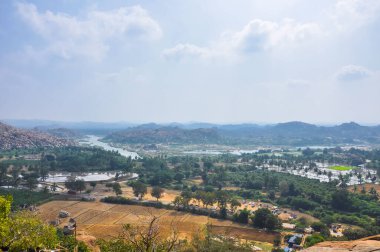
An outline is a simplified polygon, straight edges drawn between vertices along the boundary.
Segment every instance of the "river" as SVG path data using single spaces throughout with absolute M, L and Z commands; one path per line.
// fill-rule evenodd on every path
M 111 146 L 107 143 L 103 142 L 100 141 L 101 137 L 93 135 L 87 135 L 86 138 L 81 141 L 80 144 L 94 146 L 100 147 L 106 150 L 111 151 L 115 151 L 119 152 L 122 156 L 129 157 L 133 158 L 131 159 L 136 159 L 141 158 L 136 152 L 132 152 L 121 148 Z

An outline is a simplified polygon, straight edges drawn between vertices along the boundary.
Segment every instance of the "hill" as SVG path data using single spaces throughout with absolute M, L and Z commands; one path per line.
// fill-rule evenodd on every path
M 0 122 L 0 149 L 6 150 L 10 149 L 21 148 L 44 147 L 59 147 L 71 145 L 74 143 L 72 141 L 60 138 L 46 133 L 30 130 L 19 129 L 5 124 Z
M 377 236 L 373 236 L 357 240 L 351 241 L 332 241 L 322 242 L 304 250 L 302 251 L 309 252 L 343 252 L 347 251 L 357 252 L 361 252 L 380 251 L 380 235 L 375 235 Z
M 356 144 L 380 144 L 380 126 L 363 126 L 353 122 L 343 124 L 334 126 L 319 126 L 302 122 L 293 122 L 281 123 L 273 125 L 266 125 L 262 126 L 254 124 L 221 125 L 201 124 L 201 123 L 185 125 L 175 124 L 175 127 L 156 124 L 146 124 L 120 131 L 113 132 L 105 137 L 105 140 L 121 143 L 167 143 L 171 142 L 180 143 L 215 143 L 234 144 L 273 145 L 298 146 L 317 145 Z M 205 126 L 202 128 L 193 128 L 197 126 Z
M 159 126 L 155 124 L 150 124 L 146 125 L 143 125 L 112 133 L 108 135 L 103 139 L 114 142 L 123 143 L 186 143 L 190 144 L 195 143 L 215 143 L 219 141 L 220 137 L 216 129 L 214 128 L 185 129 L 177 127 L 165 126 Z

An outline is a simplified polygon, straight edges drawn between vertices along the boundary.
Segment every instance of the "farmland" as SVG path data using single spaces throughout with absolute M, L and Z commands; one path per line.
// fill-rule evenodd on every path
M 347 171 L 352 170 L 357 168 L 350 166 L 332 166 L 330 167 L 329 168 L 329 169 L 339 171 Z
M 172 229 L 177 230 L 180 238 L 184 239 L 188 239 L 201 230 L 208 223 L 212 225 L 211 231 L 216 234 L 229 235 L 242 239 L 253 240 L 261 242 L 272 243 L 277 233 L 261 231 L 247 226 L 234 223 L 230 221 L 214 219 L 204 216 L 200 216 L 187 213 L 141 206 L 119 205 L 109 204 L 97 202 L 59 201 L 51 201 L 38 207 L 38 214 L 44 221 L 51 221 L 56 219 L 60 210 L 67 210 L 77 222 L 78 228 L 78 233 L 89 235 L 99 238 L 109 239 L 117 236 L 122 230 L 122 224 L 129 224 L 142 226 L 147 225 L 148 221 L 154 216 L 160 216 L 159 222 L 160 232 L 163 236 L 170 234 Z M 66 225 L 68 218 L 62 220 L 61 226 Z

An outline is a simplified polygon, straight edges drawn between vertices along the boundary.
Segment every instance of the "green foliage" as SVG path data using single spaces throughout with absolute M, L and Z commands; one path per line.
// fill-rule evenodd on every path
M 45 248 L 54 248 L 58 244 L 58 240 L 55 228 L 45 224 L 35 216 L 28 212 L 24 212 L 10 213 L 9 209 L 12 201 L 11 197 L 6 198 L 0 197 L 1 206 L 0 209 L 0 215 L 2 218 L 0 224 L 0 247 L 5 247 L 9 249 L 9 251 L 22 251 L 30 249 Z
M 2 196 L 11 195 L 13 199 L 12 204 L 12 208 L 16 210 L 19 206 L 37 204 L 48 200 L 53 196 L 50 194 L 42 191 L 40 192 L 31 191 L 19 189 L 8 189 L 0 188 L 0 196 Z
M 151 192 L 151 196 L 156 198 L 158 202 L 158 199 L 161 198 L 163 193 L 164 193 L 164 189 L 163 189 L 159 187 L 153 187 Z
M 245 208 L 245 209 L 239 211 L 239 213 L 235 213 L 234 218 L 235 221 L 240 223 L 247 224 L 248 224 L 249 219 L 250 211 Z
M 361 229 L 348 228 L 343 231 L 344 236 L 348 239 L 350 240 L 354 240 L 359 239 L 365 237 L 369 235 L 368 231 Z
M 346 190 L 337 190 L 339 191 L 335 191 L 332 195 L 331 204 L 333 208 L 344 211 L 348 211 L 351 210 L 352 206 L 352 202 L 350 197 L 349 196 L 349 192 Z
M 85 188 L 85 184 L 84 180 L 79 180 L 80 179 L 76 180 L 69 180 L 65 182 L 65 187 L 70 190 L 79 191 L 84 191 L 86 187 Z
M 7 219 L 11 210 L 11 206 L 13 199 L 11 195 L 7 195 L 6 197 L 1 197 L 0 195 L 0 221 Z
M 121 187 L 120 184 L 115 182 L 115 183 L 112 184 L 112 188 L 116 195 L 117 196 L 121 195 L 122 193 Z
M 305 243 L 305 247 L 309 247 L 314 245 L 320 242 L 323 242 L 325 240 L 323 236 L 319 234 L 312 234 L 312 235 L 307 237 Z
M 280 220 L 267 209 L 265 208 L 261 208 L 257 210 L 256 210 L 253 217 L 252 218 L 253 226 L 259 228 L 266 228 L 270 230 L 273 230 L 278 228 L 282 225 L 281 224 Z
M 62 230 L 58 228 L 57 233 L 60 244 L 60 246 L 65 248 L 69 250 L 71 252 L 77 251 L 80 252 L 90 252 L 90 249 L 84 242 L 76 240 L 74 236 L 72 235 L 64 235 Z M 74 249 L 77 248 L 77 250 Z
M 131 186 L 133 190 L 134 195 L 140 199 L 141 200 L 147 192 L 147 186 L 143 183 L 139 181 L 136 181 L 131 183 Z

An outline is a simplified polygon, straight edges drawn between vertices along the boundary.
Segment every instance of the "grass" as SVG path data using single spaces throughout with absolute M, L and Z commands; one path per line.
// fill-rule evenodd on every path
M 356 167 L 348 166 L 332 166 L 328 168 L 332 170 L 342 171 L 346 171 L 354 169 L 356 169 Z

